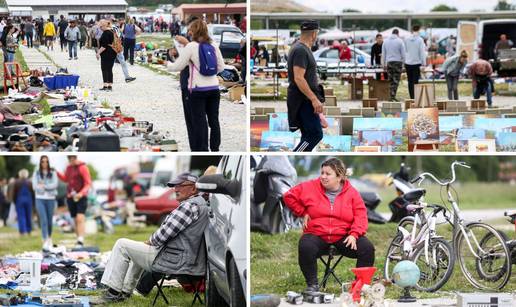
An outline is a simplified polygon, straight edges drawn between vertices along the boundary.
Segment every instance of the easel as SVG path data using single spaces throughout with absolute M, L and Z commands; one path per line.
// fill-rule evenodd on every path
M 435 94 L 435 92 L 430 88 L 430 84 L 416 84 L 415 87 L 415 92 L 414 107 L 417 108 L 429 108 L 434 106 Z

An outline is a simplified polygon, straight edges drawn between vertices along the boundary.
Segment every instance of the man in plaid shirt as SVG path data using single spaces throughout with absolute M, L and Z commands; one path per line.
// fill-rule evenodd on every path
M 175 189 L 176 199 L 181 203 L 176 209 L 169 214 L 159 228 L 150 237 L 147 241 L 141 242 L 123 238 L 118 240 L 114 246 L 109 260 L 107 264 L 102 278 L 101 283 L 109 287 L 102 297 L 91 301 L 90 304 L 95 305 L 121 301 L 129 297 L 133 291 L 139 278 L 143 271 L 151 271 L 152 264 L 161 249 L 167 241 L 173 238 L 199 218 L 199 209 L 197 204 L 188 201 L 199 194 L 195 186 L 195 184 L 199 178 L 189 173 L 182 173 L 175 179 L 166 185 Z

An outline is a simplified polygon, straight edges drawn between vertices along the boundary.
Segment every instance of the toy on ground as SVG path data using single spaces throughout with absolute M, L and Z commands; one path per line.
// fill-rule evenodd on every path
M 385 306 L 384 300 L 385 290 L 385 285 L 381 282 L 379 282 L 372 284 L 372 279 L 376 270 L 376 267 L 363 267 L 359 268 L 355 268 L 351 269 L 357 278 L 353 281 L 348 291 L 345 290 L 345 286 L 343 283 L 343 291 L 341 297 L 341 307 L 353 307 L 357 306 L 370 307 L 376 307 Z

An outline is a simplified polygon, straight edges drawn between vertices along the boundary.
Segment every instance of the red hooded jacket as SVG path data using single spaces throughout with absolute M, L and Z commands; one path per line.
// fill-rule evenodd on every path
M 57 172 L 59 178 L 67 184 L 67 197 L 71 197 L 73 191 L 80 193 L 84 196 L 87 196 L 88 191 L 91 186 L 91 179 L 88 167 L 84 162 L 80 162 L 74 165 L 69 164 L 66 169 L 64 174 L 59 172 Z
M 318 177 L 312 180 L 304 182 L 294 187 L 284 194 L 283 198 L 286 204 L 293 212 L 297 216 L 303 217 L 308 214 L 310 219 L 304 233 L 320 236 L 323 240 L 332 244 L 348 234 L 356 238 L 365 235 L 368 227 L 367 210 L 361 197 L 358 191 L 346 180 L 341 191 L 336 197 L 332 206 Z

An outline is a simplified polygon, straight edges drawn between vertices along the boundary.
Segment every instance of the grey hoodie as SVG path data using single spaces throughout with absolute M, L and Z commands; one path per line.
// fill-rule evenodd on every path
M 416 33 L 405 39 L 405 45 L 406 55 L 405 64 L 412 65 L 426 65 L 426 58 L 425 45 L 423 39 Z
M 405 48 L 402 40 L 397 36 L 399 35 L 392 34 L 383 42 L 382 47 L 382 64 L 385 65 L 390 62 L 405 62 Z
M 69 26 L 65 31 L 64 35 L 67 41 L 80 41 L 81 36 L 79 28 L 77 26 L 73 27 L 73 28 Z

